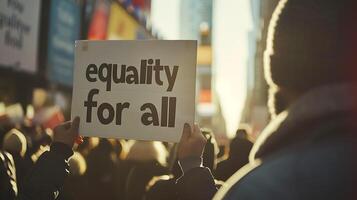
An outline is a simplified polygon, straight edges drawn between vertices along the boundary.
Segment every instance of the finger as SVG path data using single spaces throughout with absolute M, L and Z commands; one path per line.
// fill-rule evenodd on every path
M 191 135 L 191 128 L 189 124 L 187 123 L 184 124 L 183 133 L 181 139 L 181 141 L 186 141 Z
M 80 119 L 78 116 L 73 119 L 71 127 L 71 131 L 76 134 L 78 134 L 79 130 L 79 127 Z
M 204 137 L 198 124 L 196 123 L 195 123 L 193 128 L 193 132 L 192 136 L 195 137 L 202 137 L 200 136 Z
M 66 122 L 65 122 L 59 125 L 58 128 L 58 129 L 62 129 L 66 130 L 70 128 L 71 127 L 71 123 L 73 122 L 68 121 Z

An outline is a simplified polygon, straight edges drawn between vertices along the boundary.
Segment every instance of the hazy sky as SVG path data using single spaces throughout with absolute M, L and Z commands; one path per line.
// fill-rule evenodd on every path
M 247 74 L 248 50 L 248 31 L 252 30 L 253 26 L 251 17 L 250 0 L 216 0 L 214 6 L 214 28 L 213 32 L 214 62 L 214 66 L 216 70 L 216 81 L 215 83 L 217 92 L 221 100 L 223 115 L 225 117 L 228 135 L 233 136 L 238 127 L 246 96 L 247 84 Z
M 179 13 L 180 3 L 179 5 L 180 0 L 152 0 L 152 7 L 151 11 L 152 15 L 151 16 L 155 31 L 156 30 L 158 30 L 161 36 L 164 36 L 164 39 L 179 39 Z
M 248 41 L 248 31 L 252 31 L 253 27 L 251 15 L 250 0 L 215 0 L 213 4 L 213 27 L 214 71 L 216 77 L 215 86 L 222 105 L 222 112 L 226 122 L 228 135 L 233 135 L 238 127 L 242 110 L 246 96 L 247 80 Z M 152 19 L 155 29 L 159 31 L 162 36 L 166 39 L 179 39 L 179 4 L 180 0 L 152 0 Z

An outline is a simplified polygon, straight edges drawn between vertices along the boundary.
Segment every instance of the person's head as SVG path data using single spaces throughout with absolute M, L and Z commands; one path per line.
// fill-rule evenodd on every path
M 126 157 L 128 153 L 128 148 L 126 143 L 125 140 L 111 139 L 109 140 L 113 143 L 115 152 L 119 159 L 124 160 Z
M 86 172 L 87 166 L 86 162 L 83 156 L 78 152 L 74 152 L 73 156 L 70 158 L 69 163 L 69 168 L 70 174 L 76 176 L 80 176 L 84 174 Z
M 236 132 L 236 136 L 235 137 L 244 139 L 248 139 L 248 136 L 251 132 L 251 127 L 247 124 L 241 124 L 237 130 Z
M 134 141 L 134 142 L 130 148 L 127 156 L 126 159 L 132 161 L 143 162 L 156 161 L 162 165 L 164 166 L 166 165 L 167 151 L 165 147 L 161 142 L 155 141 Z
M 356 7 L 356 3 L 352 0 L 280 0 L 273 14 L 268 28 L 267 47 L 264 60 L 265 73 L 266 79 L 270 88 L 270 96 L 269 103 L 272 107 L 271 111 L 273 116 L 288 108 L 288 106 L 303 94 L 310 90 L 319 86 L 357 80 L 357 76 L 353 72 L 353 65 L 356 65 L 356 58 L 352 55 L 354 47 L 356 49 L 356 32 L 355 19 L 352 15 Z
M 229 150 L 229 158 L 240 159 L 242 159 L 241 156 L 247 157 L 248 153 L 249 154 L 252 144 L 250 140 L 249 139 L 249 134 L 251 133 L 251 129 L 249 125 L 245 124 L 241 124 L 239 128 L 238 128 L 236 132 L 236 136 L 230 141 Z
M 99 143 L 97 147 L 103 150 L 104 151 L 110 152 L 114 152 L 115 151 L 114 146 L 114 144 L 109 140 L 111 139 L 105 138 L 100 138 L 99 141 Z
M 24 157 L 27 150 L 27 145 L 26 138 L 23 133 L 16 129 L 11 129 L 5 136 L 3 142 L 3 149 L 6 151 L 20 155 L 22 157 Z
M 82 144 L 78 145 L 77 150 L 79 152 L 85 157 L 87 157 L 90 151 L 94 148 L 98 146 L 99 142 L 100 139 L 96 137 L 84 137 L 83 142 Z

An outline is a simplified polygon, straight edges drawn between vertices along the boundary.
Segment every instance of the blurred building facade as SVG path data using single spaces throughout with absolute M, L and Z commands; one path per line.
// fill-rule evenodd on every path
M 185 39 L 200 40 L 200 35 L 201 31 L 200 28 L 202 23 L 206 23 L 210 30 L 212 29 L 212 25 L 213 1 L 211 0 L 181 0 L 180 3 L 180 17 L 179 15 L 180 21 L 180 38 Z
M 42 108 L 57 107 L 61 112 L 68 120 L 70 116 L 74 59 L 74 41 L 80 39 L 154 39 L 149 25 L 151 0 L 125 0 L 121 1 L 107 0 L 96 1 L 92 0 L 16 0 L 10 1 L 0 0 L 0 17 L 6 21 L 0 28 L 0 115 L 7 114 L 18 117 L 25 117 L 27 111 L 38 113 Z M 46 109 L 52 112 L 54 109 Z M 58 112 L 53 114 L 57 116 Z
M 103 0 L 99 1 L 93 0 L 19 0 L 9 1 L 1 0 L 0 14 L 3 19 L 10 19 L 13 15 L 20 26 L 13 26 L 9 22 L 0 27 L 0 104 L 4 107 L 19 103 L 24 114 L 28 105 L 45 106 L 57 105 L 63 110 L 64 116 L 69 117 L 70 112 L 73 60 L 73 44 L 76 39 L 103 40 L 110 39 L 151 39 L 155 38 L 150 26 L 150 14 L 151 0 Z M 214 59 L 212 51 L 213 7 L 218 0 L 181 0 L 179 8 L 179 27 L 180 39 L 189 39 L 198 40 L 197 78 L 196 95 L 196 118 L 202 126 L 210 128 L 219 135 L 224 135 L 226 131 L 225 122 L 221 112 L 221 108 L 215 85 L 215 72 L 212 63 Z M 253 28 L 248 35 L 248 46 L 249 58 L 246 64 L 247 77 L 246 81 L 247 89 L 247 98 L 241 120 L 238 122 L 250 123 L 257 134 L 269 120 L 266 104 L 267 100 L 267 87 L 263 73 L 263 54 L 265 46 L 267 28 L 271 15 L 278 1 L 249 0 L 253 22 Z M 228 26 L 238 26 L 241 24 L 231 24 Z
M 213 25 L 212 21 L 213 13 L 213 0 L 181 0 L 180 3 L 179 27 L 180 39 L 198 40 L 197 68 L 196 93 L 196 120 L 200 123 L 201 127 L 207 128 L 213 131 L 217 137 L 225 136 L 226 132 L 224 119 L 220 111 L 220 104 L 214 86 L 214 70 L 212 64 L 213 59 L 212 42 L 212 33 Z
M 266 125 L 270 119 L 269 118 L 268 110 L 267 105 L 267 95 L 268 87 L 264 77 L 263 60 L 263 55 L 266 47 L 267 31 L 270 19 L 274 9 L 278 2 L 278 0 L 265 1 L 263 0 L 251 0 L 252 16 L 254 23 L 254 30 L 251 34 L 251 38 L 250 43 L 254 51 L 254 56 L 251 60 L 253 61 L 247 65 L 249 74 L 248 77 L 253 77 L 249 79 L 246 105 L 242 117 L 241 122 L 251 124 L 254 136 L 257 136 L 260 132 Z

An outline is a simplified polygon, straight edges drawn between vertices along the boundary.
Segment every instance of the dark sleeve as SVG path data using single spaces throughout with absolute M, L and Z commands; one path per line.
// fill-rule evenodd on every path
M 63 186 L 65 177 L 69 174 L 69 169 L 68 160 L 70 156 L 72 156 L 73 152 L 71 148 L 65 144 L 56 142 L 51 145 L 50 150 L 42 154 L 39 158 L 30 172 L 25 179 L 25 180 L 22 192 L 19 195 L 19 199 L 34 200 L 49 200 L 54 199 L 58 196 L 59 192 Z
M 214 195 L 217 191 L 217 189 L 215 185 L 214 179 L 209 169 L 205 167 L 195 167 L 197 168 L 193 168 L 188 171 L 184 173 L 184 175 L 177 180 L 176 185 L 177 190 L 179 199 L 184 200 L 193 200 L 191 199 L 200 200 L 207 200 L 212 199 Z
M 0 199 L 6 199 L 10 200 L 15 198 L 17 194 L 18 190 L 16 183 L 16 172 L 13 158 L 12 157 L 9 153 L 0 151 Z

